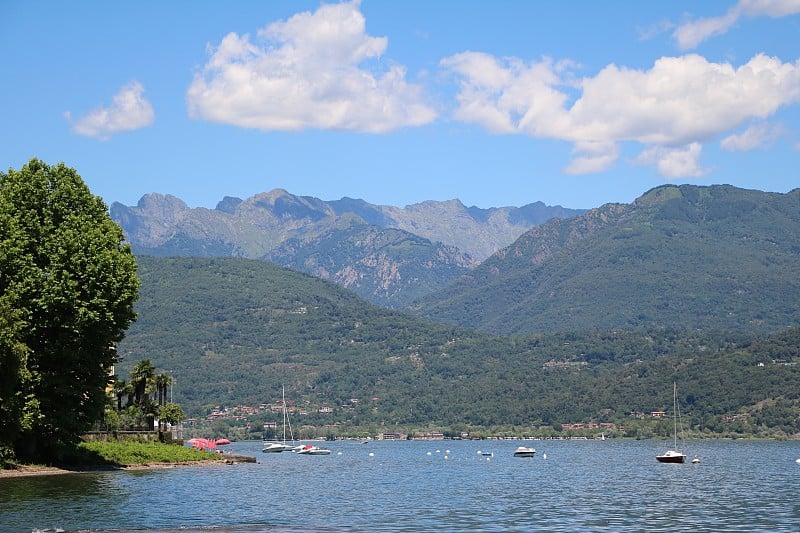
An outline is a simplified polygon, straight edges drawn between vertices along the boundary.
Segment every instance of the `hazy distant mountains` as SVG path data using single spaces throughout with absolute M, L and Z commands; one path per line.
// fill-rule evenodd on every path
M 534 228 L 444 290 L 430 294 L 414 307 L 419 314 L 431 319 L 499 333 L 518 334 L 540 331 L 573 331 L 600 328 L 678 327 L 684 329 L 705 328 L 744 331 L 773 330 L 795 325 L 800 321 L 800 188 L 783 195 L 728 187 L 664 186 L 649 191 L 631 204 L 608 204 L 571 219 L 553 220 Z
M 458 202 L 427 202 L 400 209 L 347 199 L 329 202 L 276 190 L 244 201 L 227 197 L 216 209 L 190 209 L 176 197 L 146 195 L 135 208 L 114 204 L 111 210 L 137 253 L 161 256 L 231 256 L 263 259 L 334 282 L 379 305 L 405 309 L 432 320 L 490 332 L 507 334 L 611 328 L 674 327 L 767 332 L 800 322 L 800 188 L 784 195 L 724 186 L 667 186 L 654 188 L 630 204 L 609 204 L 584 212 L 535 204 L 520 208 L 468 209 Z M 485 258 L 493 246 L 499 251 Z
M 391 307 L 400 307 L 435 290 L 443 288 L 499 249 L 510 244 L 527 230 L 555 217 L 573 217 L 586 211 L 547 206 L 540 202 L 524 206 L 485 209 L 466 207 L 457 200 L 442 202 L 429 201 L 400 208 L 376 205 L 350 198 L 333 201 L 295 195 L 277 189 L 243 200 L 226 196 L 215 209 L 189 208 L 182 200 L 170 195 L 150 194 L 143 197 L 135 208 L 116 203 L 111 206 L 111 217 L 120 224 L 135 253 L 158 256 L 222 257 L 227 256 L 263 259 L 340 284 L 372 302 Z

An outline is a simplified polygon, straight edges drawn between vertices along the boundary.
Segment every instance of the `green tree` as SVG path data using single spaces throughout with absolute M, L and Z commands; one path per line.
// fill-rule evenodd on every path
M 142 408 L 147 399 L 148 386 L 155 376 L 155 369 L 150 360 L 146 359 L 136 363 L 131 371 L 131 385 L 134 391 L 134 403 Z
M 139 410 L 141 416 L 147 420 L 147 429 L 152 430 L 154 426 L 152 421 L 155 417 L 157 409 L 157 405 L 151 400 L 149 395 L 155 384 L 155 368 L 149 359 L 144 359 L 135 364 L 131 372 L 131 376 L 130 381 L 133 388 L 134 396 L 134 403 Z
M 159 408 L 159 419 L 172 425 L 176 425 L 185 419 L 185 415 L 180 405 L 175 403 L 167 403 Z
M 133 390 L 132 385 L 123 379 L 116 378 L 114 381 L 112 391 L 116 398 L 116 410 L 120 412 L 123 408 L 123 398 L 126 398 L 125 406 L 133 404 Z
M 132 307 L 138 296 L 139 281 L 136 275 L 136 262 L 119 226 L 112 221 L 102 199 L 92 194 L 76 171 L 61 164 L 50 166 L 34 158 L 19 171 L 0 172 L 0 301 L 12 313 L 0 323 L 0 344 L 3 379 L 15 381 L 13 394 L 3 387 L 0 402 L 13 430 L 0 433 L 0 444 L 12 447 L 18 456 L 50 458 L 64 445 L 76 442 L 81 434 L 102 418 L 110 369 L 117 359 L 115 347 L 136 315 Z
M 160 374 L 155 376 L 154 380 L 157 393 L 157 405 L 159 406 L 159 410 L 167 404 L 167 396 L 168 388 L 172 383 L 172 378 L 168 375 L 164 374 Z M 159 432 L 166 428 L 162 425 L 166 422 L 159 415 Z
M 159 406 L 164 406 L 167 402 L 167 395 L 169 386 L 171 386 L 172 382 L 171 376 L 164 374 L 160 374 L 155 377 L 155 383 L 157 391 L 157 402 Z
M 19 320 L 20 312 L 11 308 L 5 296 L 0 296 L 0 425 L 3 429 L 3 434 L 0 438 L 0 467 L 14 458 L 12 443 L 25 428 L 30 429 L 31 420 L 38 412 L 38 404 L 30 393 L 31 377 L 27 369 L 27 348 L 19 339 L 23 324 Z

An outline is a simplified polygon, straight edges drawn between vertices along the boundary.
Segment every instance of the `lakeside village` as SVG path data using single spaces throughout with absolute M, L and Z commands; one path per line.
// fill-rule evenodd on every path
M 651 424 L 667 418 L 668 413 L 664 411 L 632 411 L 626 416 L 632 423 L 627 425 L 606 421 L 572 422 L 554 423 L 531 427 L 530 434 L 508 433 L 505 429 L 491 434 L 483 430 L 472 433 L 465 431 L 438 431 L 432 430 L 404 433 L 397 428 L 393 431 L 377 430 L 371 435 L 361 432 L 357 435 L 344 434 L 339 423 L 318 425 L 302 424 L 302 419 L 311 415 L 318 421 L 320 416 L 332 415 L 335 409 L 326 403 L 316 407 L 306 400 L 301 407 L 291 400 L 286 400 L 286 412 L 295 425 L 292 430 L 294 438 L 305 440 L 321 439 L 334 440 L 342 438 L 371 438 L 380 440 L 506 439 L 600 439 L 622 437 L 649 438 L 655 436 Z M 250 440 L 257 438 L 272 439 L 281 438 L 284 407 L 282 400 L 271 403 L 263 403 L 257 406 L 240 405 L 232 407 L 215 406 L 205 418 L 190 418 L 183 421 L 181 429 L 188 434 L 212 432 L 216 437 Z M 544 364 L 544 368 L 561 369 L 588 365 L 584 362 L 551 361 Z M 381 398 L 374 397 L 367 400 L 352 398 L 337 408 L 343 410 L 354 410 L 364 402 L 378 402 Z M 736 422 L 748 418 L 747 412 L 724 417 L 726 422 Z M 792 366 L 797 363 L 782 360 L 771 360 L 773 366 Z M 598 413 L 602 419 L 614 413 L 610 408 Z M 764 362 L 757 365 L 763 368 Z
M 241 405 L 232 407 L 217 406 L 205 419 L 190 418 L 183 422 L 184 429 L 206 425 L 221 421 L 226 422 L 232 432 L 241 431 L 243 438 L 258 432 L 260 428 L 252 426 L 252 421 L 275 416 L 275 420 L 269 420 L 263 423 L 263 435 L 266 440 L 278 437 L 282 427 L 280 420 L 283 412 L 283 405 L 280 401 L 272 404 L 261 404 L 257 407 Z M 457 432 L 417 431 L 411 434 L 394 431 L 383 431 L 368 437 L 378 440 L 399 440 L 496 439 L 507 438 L 500 435 L 474 435 L 467 432 Z M 587 439 L 586 430 L 591 434 L 597 433 L 597 439 L 613 432 L 624 431 L 624 427 L 612 422 L 590 422 L 588 423 L 568 423 L 560 424 L 562 431 L 569 432 L 558 438 L 565 439 Z M 295 437 L 304 440 L 327 438 L 331 440 L 338 438 L 339 424 L 326 424 L 321 427 L 310 425 L 297 425 Z M 295 406 L 292 401 L 287 400 L 286 409 L 289 416 L 295 420 L 315 412 L 322 414 L 331 414 L 334 408 L 327 406 L 312 408 L 309 403 L 303 407 Z M 666 412 L 659 411 L 646 415 L 642 413 L 633 413 L 640 418 L 648 417 L 657 418 L 666 417 Z M 351 409 L 360 403 L 361 399 L 351 398 L 348 405 L 343 405 L 342 409 Z M 533 435 L 520 437 L 530 439 Z M 370 401 L 380 401 L 377 397 Z
M 184 420 L 183 425 L 189 434 L 193 431 L 189 428 L 204 429 L 209 425 L 213 428 L 215 422 L 224 424 L 227 434 L 236 438 L 247 439 L 263 430 L 263 438 L 268 439 L 279 437 L 282 426 L 283 403 L 279 401 L 275 403 L 266 403 L 255 406 L 240 405 L 232 407 L 216 406 L 209 415 L 202 419 L 192 418 Z M 570 439 L 605 438 L 625 432 L 625 426 L 612 422 L 579 422 L 546 425 L 546 433 L 553 434 L 553 425 L 560 428 L 561 435 L 549 438 Z M 417 431 L 412 434 L 408 434 L 396 431 L 382 431 L 368 437 L 378 440 L 403 440 L 490 439 L 513 438 L 506 435 L 471 434 L 464 431 L 457 432 Z M 327 438 L 332 440 L 339 438 L 339 424 L 327 424 L 322 427 L 302 424 L 294 427 L 295 437 L 303 440 Z M 301 407 L 287 399 L 286 410 L 291 419 L 298 420 L 315 412 L 323 415 L 333 413 L 333 408 L 329 406 L 313 407 L 307 402 Z M 654 411 L 649 413 L 633 412 L 628 416 L 639 420 L 646 419 L 659 420 L 666 417 L 667 413 L 663 411 Z M 361 399 L 353 398 L 342 409 L 352 409 L 361 403 Z M 524 435 L 512 437 L 531 439 L 540 437 L 536 435 Z M 371 398 L 370 401 L 379 401 L 379 398 Z M 267 422 L 259 422 L 266 418 Z
M 334 407 L 327 403 L 313 405 L 306 399 L 301 407 L 291 400 L 278 400 L 256 406 L 240 405 L 232 407 L 215 406 L 204 418 L 185 418 L 181 407 L 171 402 L 174 377 L 156 374 L 155 369 L 148 359 L 135 364 L 130 382 L 119 379 L 111 368 L 112 384 L 108 386 L 109 405 L 104 418 L 90 434 L 94 440 L 105 434 L 157 435 L 160 441 L 183 442 L 185 438 L 196 437 L 239 440 L 272 440 L 283 437 L 284 415 L 288 417 L 289 425 L 286 437 L 299 440 L 336 440 L 349 438 L 386 440 L 501 439 L 563 439 L 652 438 L 664 434 L 663 419 L 668 418 L 665 411 L 630 411 L 623 424 L 611 408 L 598 411 L 599 421 L 532 423 L 527 427 L 509 426 L 490 428 L 473 428 L 461 422 L 448 429 L 433 426 L 417 430 L 401 424 L 374 423 L 356 428 L 341 422 L 341 412 L 359 410 L 381 400 L 376 397 L 367 399 L 351 398 L 342 405 Z M 550 361 L 543 364 L 545 369 L 581 369 L 587 362 L 564 361 Z M 726 423 L 747 423 L 751 413 L 735 413 L 724 417 Z M 771 366 L 795 366 L 797 362 L 773 358 Z M 325 424 L 325 418 L 339 421 Z M 766 367 L 766 363 L 758 363 L 758 367 Z

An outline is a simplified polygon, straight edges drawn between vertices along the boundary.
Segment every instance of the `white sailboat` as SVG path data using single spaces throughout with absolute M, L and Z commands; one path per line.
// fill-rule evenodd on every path
M 669 450 L 662 454 L 657 456 L 656 458 L 659 462 L 666 463 L 684 463 L 686 459 L 686 455 L 679 451 L 677 445 L 678 425 L 680 416 L 677 398 L 677 387 L 675 383 L 673 383 L 673 423 L 674 427 L 673 436 L 674 440 L 673 449 Z
M 285 397 L 285 387 L 282 387 L 282 402 L 283 424 L 283 436 L 281 442 L 267 442 L 262 450 L 263 453 L 278 453 L 286 451 L 291 451 L 295 446 L 292 444 L 288 444 L 286 438 L 286 429 L 288 424 L 291 440 L 294 441 L 290 423 L 288 418 L 288 414 Z

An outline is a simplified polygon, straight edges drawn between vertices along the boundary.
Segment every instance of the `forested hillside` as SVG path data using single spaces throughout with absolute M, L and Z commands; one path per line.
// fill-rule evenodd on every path
M 606 331 L 513 337 L 494 336 L 430 323 L 373 306 L 333 284 L 256 260 L 138 257 L 142 284 L 138 320 L 118 348 L 123 361 L 118 370 L 125 376 L 136 361 L 146 358 L 176 378 L 175 397 L 194 416 L 207 414 L 216 406 L 257 405 L 276 401 L 284 384 L 289 398 L 306 412 L 298 423 L 320 427 L 446 427 L 450 428 L 514 426 L 523 428 L 552 427 L 575 422 L 608 421 L 636 429 L 635 414 L 667 409 L 671 406 L 671 383 L 678 380 L 688 422 L 700 430 L 722 432 L 734 429 L 792 434 L 798 431 L 800 371 L 789 363 L 797 362 L 800 336 L 796 327 L 761 339 L 733 333 L 657 328 L 644 332 Z
M 784 194 L 745 190 L 727 186 L 669 186 L 653 189 L 631 204 L 607 204 L 576 218 L 551 221 L 533 229 L 443 291 L 433 293 L 413 307 L 414 312 L 429 319 L 504 334 L 584 330 L 588 328 L 698 328 L 748 332 L 764 332 L 799 324 L 800 318 L 800 189 Z

